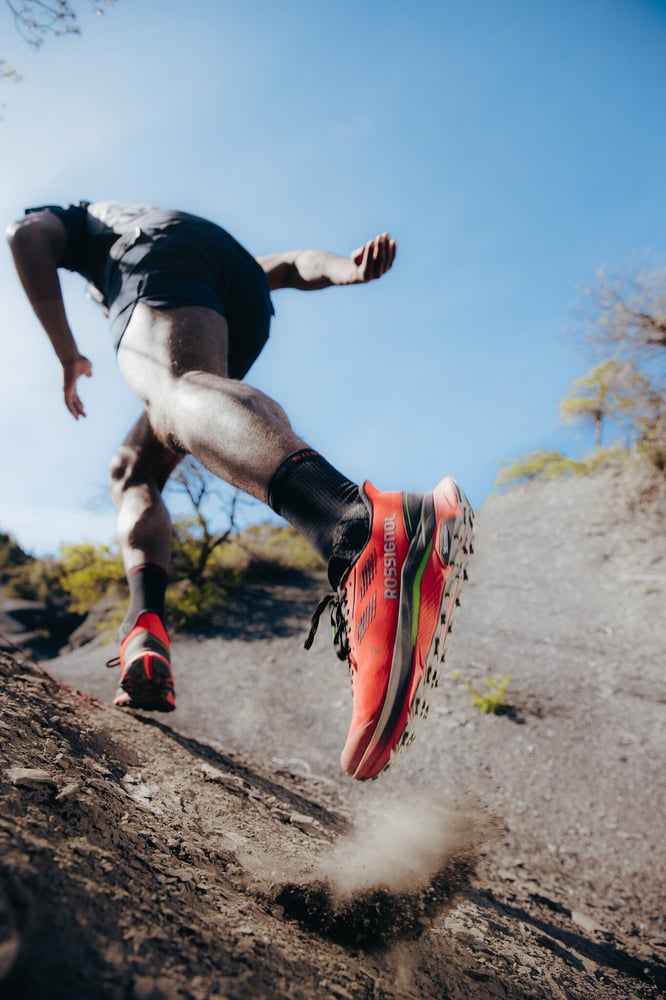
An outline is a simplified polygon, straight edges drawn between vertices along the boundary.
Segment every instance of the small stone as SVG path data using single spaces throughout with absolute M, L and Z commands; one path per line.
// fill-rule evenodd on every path
M 79 781 L 73 781 L 63 787 L 56 797 L 56 801 L 61 801 L 71 797 L 78 791 L 81 786 Z
M 133 985 L 133 994 L 134 1000 L 170 1000 L 177 997 L 178 992 L 175 988 L 165 977 L 155 978 L 148 976 L 136 976 Z
M 124 959 L 124 951 L 120 942 L 112 942 L 104 951 L 103 953 L 105 960 L 109 965 L 119 967 L 122 963 Z
M 201 765 L 201 770 L 203 774 L 204 780 L 221 784 L 228 788 L 235 790 L 243 790 L 244 786 L 243 779 L 238 776 L 224 772 L 206 763 Z
M 5 773 L 12 784 L 19 787 L 32 788 L 43 787 L 48 785 L 55 786 L 55 782 L 47 771 L 40 769 L 17 767 L 9 768 Z
M 329 985 L 329 990 L 332 995 L 340 1000 L 353 1000 L 353 997 L 351 993 L 341 986 L 333 983 Z
M 588 916 L 578 911 L 573 910 L 571 913 L 571 920 L 578 926 L 587 932 L 590 933 L 600 932 L 602 930 L 601 926 Z
M 312 818 L 306 815 L 295 812 L 289 815 L 289 823 L 306 832 L 312 830 L 316 825 L 316 821 Z

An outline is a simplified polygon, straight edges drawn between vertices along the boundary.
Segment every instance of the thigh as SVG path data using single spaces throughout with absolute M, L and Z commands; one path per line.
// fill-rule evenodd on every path
M 138 302 L 118 348 L 118 363 L 122 374 L 131 389 L 149 409 L 166 403 L 176 380 L 191 372 L 202 372 L 228 377 L 228 329 L 226 321 L 222 315 L 206 307 L 188 306 L 162 311 Z

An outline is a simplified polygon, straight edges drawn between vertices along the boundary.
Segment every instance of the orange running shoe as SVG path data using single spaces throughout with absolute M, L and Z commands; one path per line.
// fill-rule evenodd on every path
M 120 686 L 113 703 L 121 707 L 151 711 L 170 712 L 176 708 L 174 685 L 170 661 L 170 642 L 163 622 L 155 612 L 145 611 L 140 614 L 134 626 L 120 644 L 120 655 L 107 663 L 108 667 L 122 666 Z
M 349 733 L 341 757 L 342 769 L 356 779 L 375 778 L 390 765 L 392 756 L 413 742 L 419 720 L 427 715 L 430 689 L 437 686 L 439 665 L 444 659 L 444 649 L 463 580 L 467 578 L 466 563 L 472 549 L 473 511 L 455 481 L 447 477 L 431 492 L 420 497 L 402 493 L 382 493 L 366 482 L 362 490 L 371 511 L 371 532 L 369 540 L 342 581 L 336 594 L 327 595 L 316 609 L 306 647 L 311 646 L 320 616 L 328 604 L 332 606 L 331 618 L 339 658 L 349 660 L 352 678 L 353 711 Z

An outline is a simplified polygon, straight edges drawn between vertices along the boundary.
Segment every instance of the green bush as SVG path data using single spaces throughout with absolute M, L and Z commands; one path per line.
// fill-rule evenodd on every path
M 31 559 L 16 570 L 8 580 L 5 586 L 5 593 L 7 597 L 41 602 L 47 604 L 62 603 L 66 596 L 63 590 L 60 579 L 60 566 L 53 560 L 43 560 Z
M 632 459 L 632 453 L 628 449 L 617 446 L 616 447 L 604 448 L 598 449 L 577 464 L 580 466 L 579 472 L 585 475 L 589 475 L 599 468 L 606 466 L 616 466 L 627 462 Z
M 480 690 L 463 678 L 459 671 L 455 670 L 450 673 L 453 679 L 462 683 L 465 689 L 471 696 L 471 704 L 485 714 L 505 714 L 509 708 L 507 700 L 507 689 L 512 679 L 512 675 L 498 675 L 484 680 L 485 689 Z
M 167 588 L 167 617 L 172 627 L 183 630 L 200 626 L 210 620 L 214 608 L 222 602 L 226 594 L 242 585 L 243 581 L 267 578 L 292 569 L 306 570 L 324 567 L 323 562 L 308 543 L 292 528 L 263 524 L 226 537 L 214 548 L 210 544 L 217 536 L 204 537 L 197 519 L 180 519 L 174 525 L 173 583 Z M 10 566 L 5 591 L 10 597 L 47 602 L 56 600 L 74 613 L 85 615 L 104 599 L 108 602 L 102 629 L 115 629 L 123 617 L 129 593 L 121 557 L 117 546 L 88 544 L 62 546 L 58 561 L 41 561 L 25 555 L 9 536 L 0 535 L 0 560 L 4 551 Z M 209 546 L 202 563 L 202 546 Z
M 263 524 L 246 529 L 238 540 L 251 555 L 256 568 L 257 564 L 290 570 L 308 571 L 324 568 L 325 564 L 306 539 L 290 526 L 278 526 Z
M 641 426 L 641 435 L 637 444 L 637 453 L 644 458 L 661 473 L 666 472 L 666 408 L 650 417 L 646 417 Z
M 9 580 L 16 570 L 21 568 L 33 561 L 33 557 L 27 555 L 10 534 L 2 532 L 0 532 L 0 583 Z
M 513 459 L 500 470 L 495 483 L 497 488 L 511 487 L 538 478 L 554 478 L 586 471 L 583 463 L 566 458 L 561 452 L 546 450 L 536 450 L 520 458 Z
M 569 475 L 589 475 L 602 466 L 615 465 L 629 461 L 632 457 L 632 452 L 622 447 L 598 448 L 590 455 L 580 460 L 569 459 L 559 452 L 545 450 L 532 452 L 521 458 L 515 459 L 501 470 L 495 482 L 497 489 L 510 488 L 538 478 L 551 479 Z
M 237 534 L 232 536 L 213 554 L 212 561 L 213 572 L 221 570 L 225 573 L 232 573 L 239 581 L 246 576 L 251 576 L 255 579 L 263 575 L 270 576 L 276 571 L 291 570 L 307 571 L 324 568 L 325 564 L 309 543 L 292 526 L 278 526 L 266 523 L 249 527 Z
M 64 545 L 61 550 L 59 564 L 59 582 L 69 598 L 71 611 L 81 614 L 85 614 L 104 597 L 117 596 L 119 600 L 127 596 L 128 590 L 122 560 L 116 547 L 86 543 L 80 545 Z
M 512 679 L 512 675 L 497 676 L 485 679 L 485 689 L 480 691 L 469 683 L 464 686 L 471 696 L 471 704 L 485 714 L 502 714 L 506 712 L 508 707 L 506 690 Z
M 221 600 L 222 592 L 211 580 L 196 584 L 185 581 L 167 588 L 166 603 L 166 613 L 169 624 L 173 629 L 187 630 L 206 623 L 210 620 L 211 614 L 214 608 Z

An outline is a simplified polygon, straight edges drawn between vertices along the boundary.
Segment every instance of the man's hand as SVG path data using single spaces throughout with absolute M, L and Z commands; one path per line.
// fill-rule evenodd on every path
M 383 233 L 356 250 L 351 254 L 351 258 L 358 271 L 358 281 L 364 283 L 379 278 L 390 269 L 394 261 L 396 253 L 396 242 L 390 238 L 389 233 Z
M 69 411 L 77 420 L 81 417 L 85 417 L 85 409 L 77 391 L 77 381 L 80 376 L 92 377 L 92 366 L 89 360 L 80 354 L 77 359 L 63 364 L 63 387 L 65 403 Z

